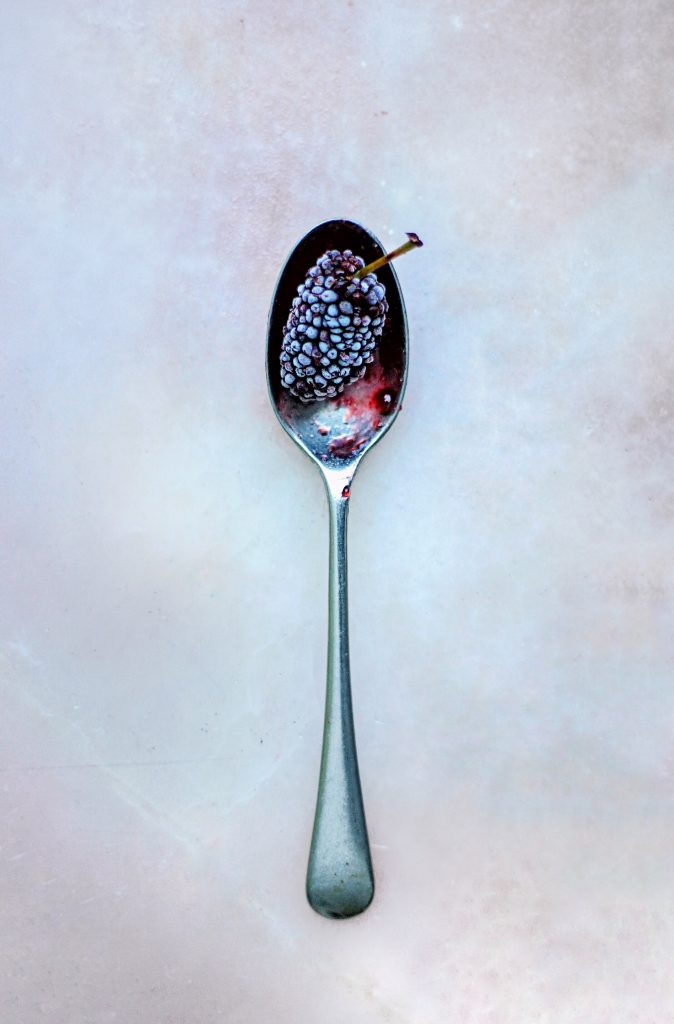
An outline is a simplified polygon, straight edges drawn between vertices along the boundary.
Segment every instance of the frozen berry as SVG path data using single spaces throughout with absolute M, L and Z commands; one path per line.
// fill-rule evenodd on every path
M 388 308 L 384 285 L 377 280 L 374 271 L 400 255 L 423 244 L 416 234 L 408 233 L 408 241 L 397 249 L 367 265 L 349 249 L 342 251 L 332 249 L 323 254 L 305 276 L 305 281 L 299 285 L 283 333 L 281 352 L 281 382 L 292 394 L 303 402 L 319 401 L 339 394 L 350 384 L 362 378 L 373 358 L 377 340 L 383 334 Z
M 323 279 L 324 285 L 311 288 L 316 294 L 306 295 L 303 288 L 300 300 L 294 301 L 284 328 L 281 356 L 281 379 L 283 386 L 303 402 L 320 401 L 338 394 L 361 376 L 362 354 L 368 363 L 374 360 L 375 338 L 382 335 L 388 306 L 383 287 L 371 273 L 361 281 L 354 279 L 354 275 L 365 266 L 364 261 L 348 250 L 342 252 L 332 250 L 322 255 L 306 275 L 307 280 L 315 282 Z M 356 337 L 356 327 L 367 314 L 378 317 L 377 325 L 372 324 Z M 366 354 L 361 352 L 363 341 L 373 341 Z

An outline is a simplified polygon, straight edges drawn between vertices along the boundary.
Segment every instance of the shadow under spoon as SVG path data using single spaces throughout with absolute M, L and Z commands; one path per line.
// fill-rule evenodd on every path
M 374 879 L 358 767 L 350 681 L 347 582 L 347 519 L 353 477 L 366 452 L 387 432 L 399 412 L 407 376 L 408 354 L 408 331 L 403 298 L 395 272 L 389 263 L 377 271 L 389 305 L 384 330 L 376 347 L 376 357 L 361 380 L 346 387 L 343 395 L 304 404 L 282 387 L 280 373 L 282 333 L 295 295 L 309 268 L 329 249 L 350 249 L 369 263 L 386 253 L 380 242 L 364 227 L 346 220 L 332 220 L 315 227 L 294 247 L 278 279 L 269 315 L 267 342 L 267 380 L 271 402 L 281 426 L 320 469 L 326 488 L 330 514 L 327 685 L 322 752 L 316 809 L 305 890 L 310 904 L 318 913 L 331 918 L 347 918 L 366 910 L 374 895 Z

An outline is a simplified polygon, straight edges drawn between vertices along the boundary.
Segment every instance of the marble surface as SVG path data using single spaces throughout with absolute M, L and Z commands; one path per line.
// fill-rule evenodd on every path
M 366 3 L 300 5 L 206 0 L 27 0 L 2 7 L 2 461 L 0 1018 L 10 1024 L 255 1024 L 260 1021 L 368 1024 L 670 1024 L 674 1016 L 674 564 L 674 306 L 673 7 L 662 0 Z M 311 226 L 336 215 L 359 220 L 392 246 L 414 229 L 427 244 L 397 264 L 411 322 L 411 373 L 403 412 L 388 437 L 366 458 L 353 487 L 350 528 L 352 666 L 360 762 L 377 882 L 375 902 L 364 916 L 340 923 L 319 918 L 304 900 L 304 879 L 318 774 L 326 639 L 327 511 L 319 475 L 276 424 L 263 381 L 266 316 L 277 274 L 290 249 Z

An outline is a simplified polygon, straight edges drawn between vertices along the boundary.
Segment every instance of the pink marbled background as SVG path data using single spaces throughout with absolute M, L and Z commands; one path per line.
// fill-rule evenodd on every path
M 670 1024 L 674 1018 L 674 296 L 674 10 L 668 2 L 525 0 L 287 4 L 164 0 L 27 0 L 4 4 L 2 22 L 2 531 L 0 785 L 0 1019 L 8 1024 L 343 1024 Z M 326 922 L 307 907 L 303 890 L 320 750 L 326 629 L 327 517 L 319 476 L 276 425 L 265 392 L 263 352 L 268 303 L 282 261 L 304 231 L 330 216 L 351 216 L 394 245 L 413 228 L 427 246 L 398 264 L 414 343 L 406 406 L 392 433 L 365 461 L 353 491 L 350 543 L 353 677 L 361 767 L 378 888 L 372 909 L 352 922 Z

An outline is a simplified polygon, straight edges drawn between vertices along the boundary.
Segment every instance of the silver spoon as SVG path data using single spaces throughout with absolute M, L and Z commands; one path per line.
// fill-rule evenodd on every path
M 351 483 L 364 454 L 387 432 L 399 412 L 406 383 L 408 363 L 408 331 L 404 303 L 397 277 L 389 263 L 377 270 L 377 277 L 385 287 L 389 307 L 384 332 L 376 347 L 377 356 L 361 380 L 346 387 L 343 395 L 304 404 L 281 386 L 280 369 L 281 336 L 297 287 L 320 256 L 330 249 L 350 249 L 368 264 L 386 253 L 380 242 L 362 226 L 347 220 L 332 220 L 316 226 L 294 247 L 278 279 L 269 314 L 267 344 L 267 379 L 271 403 L 283 428 L 321 470 L 328 496 L 330 520 L 327 686 L 322 753 L 317 801 L 306 883 L 307 900 L 318 913 L 331 918 L 346 918 L 366 910 L 374 895 L 374 879 L 358 767 L 351 697 L 349 658 L 346 532 Z

